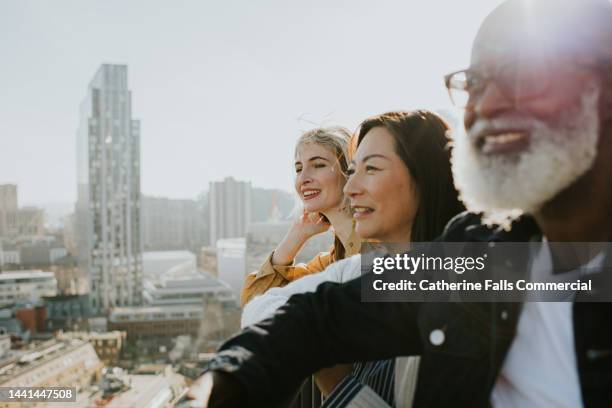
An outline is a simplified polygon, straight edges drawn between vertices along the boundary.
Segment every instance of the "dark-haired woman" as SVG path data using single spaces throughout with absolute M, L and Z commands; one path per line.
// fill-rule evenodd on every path
M 349 168 L 349 178 L 343 190 L 349 198 L 355 222 L 355 231 L 364 239 L 390 243 L 428 242 L 441 234 L 444 227 L 451 218 L 463 210 L 453 183 L 450 165 L 450 155 L 447 136 L 448 126 L 437 114 L 428 111 L 421 110 L 409 112 L 390 112 L 367 119 L 361 124 L 354 153 Z M 389 405 L 395 405 L 394 384 L 395 367 L 394 359 L 357 364 L 347 367 L 344 371 L 336 369 L 336 378 L 328 378 L 322 389 L 323 393 L 328 395 L 324 406 L 341 406 L 353 396 L 367 386 Z M 273 289 L 255 299 L 244 308 L 242 326 L 250 325 L 270 316 L 293 294 L 314 291 L 319 284 L 325 281 L 345 282 L 360 275 L 361 259 L 357 256 L 333 264 L 322 273 L 308 277 L 282 288 Z

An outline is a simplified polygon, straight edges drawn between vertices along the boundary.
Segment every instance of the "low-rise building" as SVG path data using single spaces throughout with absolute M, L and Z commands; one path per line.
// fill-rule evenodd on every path
M 68 340 L 76 339 L 90 342 L 94 348 L 98 356 L 105 366 L 116 366 L 119 362 L 120 356 L 126 337 L 126 333 L 119 331 L 112 331 L 103 333 L 93 332 L 72 332 L 60 333 L 57 339 Z
M 46 332 L 46 323 L 47 311 L 45 306 L 41 304 L 35 305 L 26 305 L 15 308 L 15 316 L 22 324 L 23 328 L 33 334 L 38 333 Z
M 213 297 L 221 300 L 228 301 L 234 300 L 234 295 L 229 285 L 217 279 L 209 273 L 193 273 L 186 275 L 168 273 L 157 282 L 145 281 L 143 298 L 146 304 L 153 306 L 173 305 L 188 304 L 203 307 L 205 301 Z
M 103 395 L 93 399 L 89 399 L 90 406 L 103 406 L 107 408 L 148 408 L 152 407 L 167 408 L 175 407 L 180 397 L 187 391 L 185 380 L 181 375 L 174 373 L 171 366 L 161 365 L 141 367 L 133 374 L 128 374 L 117 368 L 106 370 L 103 378 L 104 390 Z
M 114 308 L 111 312 L 108 319 L 108 330 L 126 331 L 128 342 L 138 347 L 139 351 L 150 355 L 159 351 L 161 347 L 168 349 L 172 346 L 172 340 L 181 335 L 188 335 L 195 338 L 198 334 L 201 322 L 204 317 L 204 305 L 166 305 L 164 306 Z
M 11 236 L 40 236 L 44 234 L 44 213 L 42 209 L 33 207 L 23 207 L 18 209 L 6 212 L 6 235 Z
M 57 282 L 53 272 L 45 272 L 38 270 L 24 270 L 22 271 L 10 271 L 0 273 L 0 304 L 15 303 L 21 301 L 26 301 L 35 303 L 45 296 L 55 296 L 57 293 Z
M 52 340 L 44 343 L 38 347 L 12 359 L 5 360 L 0 369 L 0 387 L 76 387 L 77 391 L 89 386 L 93 379 L 99 375 L 102 365 L 91 344 L 80 340 L 73 339 L 65 341 Z M 45 403 L 33 404 L 20 403 L 21 407 L 32 407 L 43 406 Z M 10 403 L 0 401 L 0 408 L 8 408 L 14 406 Z
M 45 297 L 44 301 L 47 308 L 46 327 L 46 331 L 53 332 L 60 330 L 69 331 L 80 331 L 88 329 L 88 319 L 92 317 L 91 304 L 88 294 L 77 295 L 60 295 L 49 297 Z
M 14 267 L 21 264 L 20 250 L 16 245 L 9 243 L 4 243 L 0 242 L 0 268 L 7 268 Z

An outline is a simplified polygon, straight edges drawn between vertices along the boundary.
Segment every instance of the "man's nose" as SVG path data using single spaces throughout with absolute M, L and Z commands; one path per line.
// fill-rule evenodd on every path
M 471 109 L 477 117 L 484 118 L 491 118 L 514 107 L 513 101 L 504 94 L 498 85 L 494 82 L 490 82 L 486 86 L 481 95 L 477 97 L 473 104 Z

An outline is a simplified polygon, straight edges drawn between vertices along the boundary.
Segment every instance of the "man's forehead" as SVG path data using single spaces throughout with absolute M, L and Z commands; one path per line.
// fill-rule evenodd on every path
M 486 18 L 479 30 L 472 48 L 472 65 L 493 64 L 500 60 L 519 58 L 541 59 L 547 61 L 576 56 L 595 55 L 608 43 L 612 50 L 612 16 L 610 3 L 590 0 L 580 1 L 520 0 L 510 0 L 497 8 Z

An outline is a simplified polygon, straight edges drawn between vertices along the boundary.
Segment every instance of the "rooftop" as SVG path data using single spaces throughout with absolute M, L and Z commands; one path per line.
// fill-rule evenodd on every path
M 192 252 L 185 250 L 178 250 L 176 251 L 152 251 L 143 253 L 143 261 L 166 260 L 179 260 L 192 259 L 196 257 Z
M 8 271 L 0 273 L 0 282 L 5 281 L 27 279 L 33 279 L 37 278 L 44 279 L 50 279 L 55 277 L 53 272 L 44 272 L 40 270 L 20 270 L 16 271 Z
M 39 366 L 62 356 L 71 351 L 90 343 L 79 340 L 59 341 L 52 340 L 43 343 L 31 350 L 18 354 L 13 355 L 12 358 L 3 361 L 2 366 L 0 366 L 0 384 L 1 384 Z

